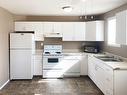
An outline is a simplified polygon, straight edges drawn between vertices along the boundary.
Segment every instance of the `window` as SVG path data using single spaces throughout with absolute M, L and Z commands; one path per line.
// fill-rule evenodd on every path
M 108 20 L 108 36 L 106 37 L 108 37 L 107 41 L 108 43 L 107 44 L 111 46 L 116 46 L 120 47 L 120 45 L 118 44 L 116 44 L 116 18 L 114 17 L 110 18 Z

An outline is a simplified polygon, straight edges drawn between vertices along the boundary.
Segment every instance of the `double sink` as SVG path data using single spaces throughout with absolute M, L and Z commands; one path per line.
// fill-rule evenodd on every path
M 122 60 L 118 58 L 113 57 L 115 56 L 102 55 L 98 56 L 100 55 L 95 56 L 95 57 L 103 61 L 110 62 L 122 62 Z

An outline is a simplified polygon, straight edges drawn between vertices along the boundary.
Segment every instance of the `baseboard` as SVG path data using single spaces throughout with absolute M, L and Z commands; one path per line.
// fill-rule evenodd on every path
M 0 88 L 0 90 L 6 85 L 8 84 L 10 80 L 9 80 L 3 84 Z

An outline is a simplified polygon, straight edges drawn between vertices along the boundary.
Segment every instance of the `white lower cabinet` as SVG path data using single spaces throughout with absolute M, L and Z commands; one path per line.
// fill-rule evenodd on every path
M 35 55 L 34 58 L 34 75 L 42 75 L 42 55 Z
M 105 79 L 104 84 L 105 85 L 105 89 L 104 94 L 107 95 L 113 95 L 113 69 L 109 68 L 111 67 L 105 66 L 104 69 L 105 72 L 104 73 L 105 78 L 104 76 Z
M 63 70 L 64 74 L 64 76 L 80 76 L 80 56 L 64 56 L 63 60 L 64 66 Z
M 81 63 L 80 68 L 80 75 L 88 75 L 88 54 L 85 54 L 81 56 L 80 65 Z
M 103 93 L 105 90 L 104 84 L 105 78 L 103 77 L 104 75 L 104 68 L 97 64 L 95 65 L 95 69 L 96 73 L 95 71 L 96 80 L 96 84 L 100 89 Z
M 94 82 L 98 87 L 104 94 L 105 95 L 127 95 L 127 89 L 126 91 L 127 85 L 127 70 L 117 69 L 113 69 L 107 65 L 105 65 L 109 63 L 104 63 L 104 62 L 92 56 L 89 56 L 88 59 L 88 75 Z M 113 62 L 112 64 L 114 64 Z
M 88 75 L 95 83 L 95 63 L 93 59 L 93 58 L 88 56 Z
M 63 60 L 62 60 L 64 64 L 63 68 L 64 67 L 64 69 L 63 69 L 64 71 L 64 76 L 74 76 L 87 75 L 87 55 L 78 54 L 72 55 L 67 54 L 69 55 L 65 56 L 64 56 Z

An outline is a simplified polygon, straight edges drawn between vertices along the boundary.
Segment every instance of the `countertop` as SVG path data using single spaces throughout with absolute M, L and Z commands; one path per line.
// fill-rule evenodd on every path
M 122 61 L 124 62 L 108 62 L 102 61 L 103 63 L 115 70 L 117 70 L 122 69 L 122 70 L 126 69 L 127 71 L 127 60 Z M 92 55 L 93 56 L 98 55 L 102 55 L 103 53 L 98 54 L 88 53 L 82 52 L 78 51 L 80 52 L 63 52 L 63 56 L 82 56 L 87 54 L 88 55 Z M 43 51 L 44 50 L 36 50 L 34 55 L 42 55 Z M 122 58 L 125 59 L 127 58 Z
M 127 59 L 125 58 L 120 57 L 123 61 L 122 62 L 106 62 L 106 61 L 103 61 L 101 60 L 106 65 L 113 69 L 113 70 L 127 70 Z M 92 56 L 95 56 L 95 54 L 91 54 Z M 97 54 L 97 55 L 102 55 L 102 54 Z M 97 58 L 97 59 L 99 59 Z M 100 59 L 99 60 L 100 60 Z
M 115 70 L 127 70 L 127 62 L 103 62 L 110 67 Z

